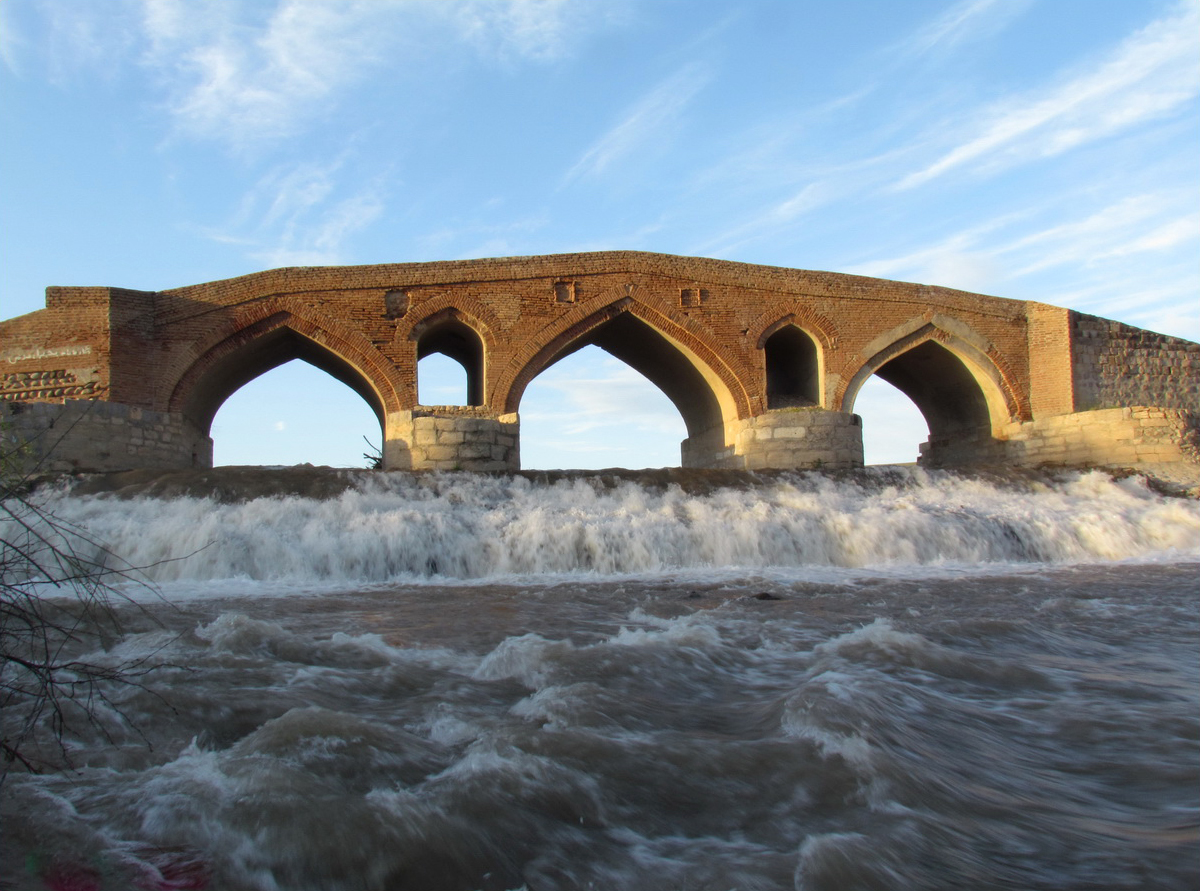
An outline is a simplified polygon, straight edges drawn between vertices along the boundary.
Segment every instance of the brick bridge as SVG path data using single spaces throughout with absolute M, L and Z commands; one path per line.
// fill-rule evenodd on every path
M 508 470 L 519 468 L 519 408 L 525 388 L 543 370 L 586 345 L 597 345 L 641 372 L 670 398 L 687 424 L 681 464 L 707 468 L 849 467 L 862 464 L 861 426 L 853 405 L 863 383 L 876 374 L 910 396 L 931 430 L 920 461 L 927 465 L 1086 463 L 1135 465 L 1149 462 L 1196 461 L 1200 405 L 1200 345 L 1053 306 L 880 279 L 638 252 L 604 252 L 446 262 L 281 269 L 156 293 L 104 287 L 48 287 L 45 309 L 0 323 L 0 402 L 9 425 L 56 469 L 100 470 L 211 465 L 210 422 L 227 397 L 263 372 L 301 358 L 349 385 L 375 410 L 383 432 L 386 468 Z M 468 406 L 425 406 L 417 403 L 417 362 L 435 352 L 459 361 L 468 373 Z

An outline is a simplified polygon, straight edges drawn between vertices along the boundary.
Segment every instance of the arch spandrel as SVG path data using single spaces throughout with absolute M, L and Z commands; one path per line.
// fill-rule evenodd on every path
M 361 336 L 334 323 L 282 307 L 287 301 L 278 300 L 258 305 L 252 313 L 239 314 L 235 311 L 211 338 L 196 347 L 184 370 L 174 376 L 167 404 L 169 410 L 181 412 L 206 433 L 219 407 L 242 386 L 276 367 L 296 359 L 308 362 L 346 384 L 366 401 L 383 424 L 386 415 L 401 409 L 400 384 L 393 366 Z

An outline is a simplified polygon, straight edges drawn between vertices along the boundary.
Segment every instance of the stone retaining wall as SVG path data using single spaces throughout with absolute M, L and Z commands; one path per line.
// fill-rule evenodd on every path
M 198 431 L 179 414 L 162 412 L 97 400 L 67 400 L 61 403 L 26 403 L 0 402 L 0 423 L 6 440 L 10 437 L 26 446 L 25 470 L 63 472 L 116 471 L 138 469 L 171 469 L 212 466 L 212 440 Z
M 1081 412 L 1013 424 L 1005 431 L 1004 451 L 1008 462 L 1016 465 L 1035 466 L 1045 464 L 1129 466 L 1168 462 L 1200 463 L 1200 414 L 1182 409 L 1151 407 L 1127 407 Z
M 1119 322 L 1071 311 L 1071 354 L 1075 384 L 1074 407 L 1077 412 L 1124 406 L 1154 406 L 1200 411 L 1200 344 L 1136 328 Z

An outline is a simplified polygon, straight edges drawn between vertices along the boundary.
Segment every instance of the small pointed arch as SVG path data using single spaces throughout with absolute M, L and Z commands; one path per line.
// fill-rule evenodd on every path
M 386 415 L 400 408 L 394 383 L 380 355 L 354 342 L 356 335 L 338 333 L 287 310 L 275 312 L 250 324 L 238 328 L 202 352 L 180 377 L 170 395 L 169 408 L 182 413 L 206 435 L 219 408 L 232 394 L 258 376 L 298 358 L 329 374 L 349 387 L 366 401 L 383 426 Z
M 552 329 L 542 331 L 523 348 L 499 381 L 498 392 L 504 395 L 504 411 L 517 412 L 524 390 L 535 377 L 560 360 L 589 345 L 595 345 L 629 365 L 659 388 L 680 412 L 690 437 L 702 434 L 736 418 L 748 416 L 748 398 L 730 370 L 711 347 L 661 313 L 626 296 L 590 312 L 584 307 L 570 314 Z
M 839 401 L 841 410 L 850 412 L 861 388 L 872 375 L 877 375 L 904 393 L 918 408 L 928 424 L 931 441 L 965 435 L 992 434 L 1019 414 L 1020 408 L 1014 389 L 991 352 L 989 343 L 960 321 L 925 316 L 915 319 L 873 340 L 863 351 L 868 357 L 846 384 Z
M 802 328 L 794 324 L 794 318 L 789 316 L 768 328 L 758 340 L 757 347 L 762 351 L 765 376 L 766 406 L 770 409 L 821 405 L 823 396 L 823 355 L 813 337 Z
M 408 338 L 415 343 L 418 362 L 430 355 L 441 354 L 459 363 L 466 373 L 466 405 L 483 406 L 486 400 L 486 360 L 494 341 L 489 327 L 474 316 L 454 306 L 448 306 L 423 317 L 414 324 Z
M 836 330 L 829 320 L 808 306 L 795 302 L 784 315 L 777 309 L 764 313 L 745 332 L 755 340 L 756 349 L 761 351 L 761 370 L 767 409 L 810 406 L 825 406 L 829 398 L 825 376 L 825 357 L 836 348 Z

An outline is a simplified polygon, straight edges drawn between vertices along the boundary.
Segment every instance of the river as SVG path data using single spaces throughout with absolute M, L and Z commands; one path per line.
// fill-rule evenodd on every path
M 114 607 L 121 626 L 77 647 L 95 665 L 146 664 L 138 684 L 107 686 L 94 723 L 71 720 L 64 738 L 70 762 L 36 775 L 11 769 L 0 789 L 0 887 L 7 889 L 219 889 L 233 891 L 429 891 L 981 889 L 1187 889 L 1200 883 L 1200 501 L 1094 471 L 976 476 L 896 468 L 852 474 L 534 474 L 513 476 L 234 472 L 183 481 L 145 477 L 42 494 L 46 507 L 145 571 L 152 585 L 128 584 Z

